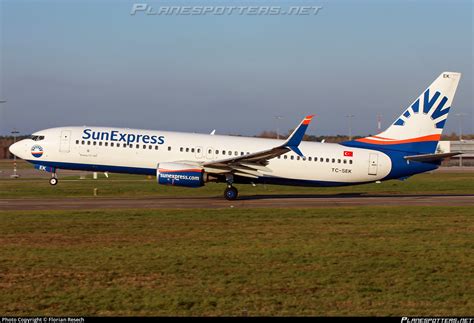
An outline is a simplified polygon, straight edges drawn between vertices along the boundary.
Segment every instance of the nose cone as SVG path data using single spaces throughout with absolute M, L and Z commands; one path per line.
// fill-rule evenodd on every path
M 19 143 L 21 142 L 16 142 L 9 147 L 9 151 L 14 155 L 18 157 L 20 157 L 22 151 L 21 146 L 23 145 Z

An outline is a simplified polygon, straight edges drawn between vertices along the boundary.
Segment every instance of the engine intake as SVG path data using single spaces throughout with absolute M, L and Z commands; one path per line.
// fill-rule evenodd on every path
M 164 163 L 159 163 L 157 169 L 157 183 L 164 185 L 169 185 L 189 187 L 199 187 L 204 186 L 205 180 L 205 175 L 203 170 L 192 165 L 181 163 L 172 163 L 166 162 Z

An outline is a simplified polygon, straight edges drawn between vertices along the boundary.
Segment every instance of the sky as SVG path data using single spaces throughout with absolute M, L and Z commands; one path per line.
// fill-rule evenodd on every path
M 462 121 L 463 133 L 474 133 L 473 74 L 473 2 L 460 0 L 442 1 L 360 1 L 276 0 L 234 1 L 219 0 L 137 1 L 155 8 L 172 5 L 191 6 L 290 6 L 322 6 L 316 15 L 163 15 L 129 14 L 135 1 L 89 0 L 0 0 L 1 55 L 0 66 L 0 98 L 8 101 L 0 105 L 0 135 L 8 134 L 15 128 L 25 135 L 44 128 L 72 125 L 109 126 L 208 133 L 214 129 L 221 134 L 253 135 L 278 128 L 282 133 L 297 125 L 306 114 L 317 115 L 307 132 L 314 135 L 349 134 L 347 115 L 352 115 L 352 134 L 357 135 L 375 134 L 377 125 L 377 113 L 381 115 L 384 129 L 443 71 L 463 72 L 445 132 L 457 131 Z

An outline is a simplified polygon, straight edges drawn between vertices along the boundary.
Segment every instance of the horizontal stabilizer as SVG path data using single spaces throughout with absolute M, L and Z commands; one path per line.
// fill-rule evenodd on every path
M 463 154 L 460 152 L 451 152 L 453 153 L 424 154 L 418 155 L 406 156 L 405 159 L 410 161 L 429 162 L 433 162 L 438 161 L 458 155 Z

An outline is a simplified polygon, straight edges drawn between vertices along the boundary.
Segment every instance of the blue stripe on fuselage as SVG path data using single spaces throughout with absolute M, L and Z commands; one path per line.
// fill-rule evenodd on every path
M 58 162 L 44 161 L 30 160 L 26 160 L 33 164 L 38 165 L 47 166 L 59 169 L 78 170 L 97 172 L 102 172 L 123 173 L 128 174 L 151 175 L 156 175 L 156 169 L 144 168 L 133 167 L 117 166 L 104 165 L 88 164 L 70 163 Z
M 368 183 L 372 183 L 375 181 L 373 180 L 365 182 L 338 182 L 328 181 L 308 180 L 296 179 L 276 177 L 265 176 L 253 179 L 239 176 L 234 176 L 234 183 L 243 184 L 262 184 L 285 185 L 291 186 L 314 187 L 331 187 L 348 186 L 359 185 Z

